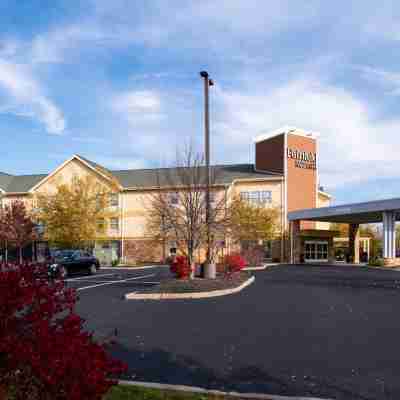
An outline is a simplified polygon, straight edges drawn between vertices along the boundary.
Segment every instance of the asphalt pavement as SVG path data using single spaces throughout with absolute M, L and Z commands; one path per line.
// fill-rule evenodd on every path
M 400 359 L 398 345 L 400 334 L 400 322 L 397 309 L 400 303 L 400 272 L 362 269 L 349 266 L 278 266 L 255 273 L 256 282 L 238 294 L 216 298 L 196 300 L 140 301 L 123 299 L 123 295 L 145 285 L 155 284 L 168 276 L 167 267 L 137 270 L 122 270 L 102 269 L 94 276 L 68 278 L 68 286 L 77 288 L 79 296 L 78 311 L 87 321 L 87 327 L 101 338 L 117 333 L 117 345 L 111 350 L 112 354 L 128 363 L 129 375 L 125 378 L 151 382 L 191 385 L 214 389 L 277 394 L 311 396 L 334 399 L 400 399 Z

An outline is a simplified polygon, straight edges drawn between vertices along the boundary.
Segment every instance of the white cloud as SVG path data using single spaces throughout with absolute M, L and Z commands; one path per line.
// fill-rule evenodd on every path
M 30 73 L 29 68 L 6 61 L 0 59 L 0 91 L 4 92 L 6 100 L 0 107 L 0 112 L 7 113 L 11 113 L 20 116 L 28 117 L 37 120 L 45 126 L 48 133 L 57 134 L 61 134 L 65 129 L 66 123 L 63 115 L 61 111 L 45 94 L 41 86 Z
M 142 122 L 147 122 L 158 121 L 164 116 L 161 112 L 161 102 L 160 95 L 156 92 L 148 90 L 144 91 L 130 91 L 116 95 L 111 102 L 112 109 L 121 116 L 133 124 L 136 125 Z
M 116 39 L 118 42 L 119 34 L 110 30 L 108 24 L 102 27 L 89 21 L 81 20 L 79 23 L 62 26 L 57 28 L 35 36 L 30 45 L 30 51 L 29 56 L 32 63 L 58 63 L 67 61 L 71 61 L 71 55 L 74 51 L 78 54 L 85 49 L 92 51 L 98 47 L 114 44 Z
M 238 54 L 235 41 L 252 40 L 252 45 L 256 44 L 255 40 L 262 39 L 262 47 L 266 38 L 285 30 L 306 26 L 308 30 L 313 23 L 320 23 L 321 2 L 317 0 L 310 0 L 306 3 L 294 3 L 289 0 L 278 0 L 263 2 L 256 0 L 220 0 L 216 2 L 212 0 L 204 0 L 200 3 L 189 1 L 170 3 L 163 0 L 154 0 L 145 5 L 141 5 L 136 2 L 121 0 L 110 1 L 106 0 L 97 0 L 93 2 L 93 8 L 86 10 L 86 14 L 81 16 L 80 20 L 64 24 L 34 37 L 31 44 L 30 57 L 34 63 L 49 63 L 70 62 L 72 55 L 84 55 L 84 50 L 91 52 L 99 48 L 113 48 L 135 44 L 153 47 L 171 47 L 177 50 L 176 46 L 178 42 L 181 49 L 218 48 L 230 49 L 234 46 L 232 54 L 237 58 Z M 243 46 L 239 53 L 245 52 Z M 240 57 L 248 59 L 243 53 Z
M 262 132 L 268 132 L 286 124 L 320 133 L 320 167 L 322 183 L 330 187 L 340 186 L 354 182 L 365 181 L 372 178 L 397 177 L 399 164 L 397 150 L 400 145 L 400 119 L 388 121 L 377 121 L 374 117 L 374 109 L 349 91 L 313 80 L 298 79 L 264 94 L 244 95 L 237 91 L 228 91 L 218 88 L 218 99 L 220 106 L 218 121 L 215 131 L 216 135 L 217 147 L 231 145 L 231 157 L 248 161 L 248 152 L 244 151 L 252 138 Z
M 146 160 L 138 158 L 132 157 L 105 156 L 96 154 L 91 157 L 89 155 L 89 159 L 94 161 L 107 168 L 111 170 L 141 169 L 146 168 L 147 164 Z

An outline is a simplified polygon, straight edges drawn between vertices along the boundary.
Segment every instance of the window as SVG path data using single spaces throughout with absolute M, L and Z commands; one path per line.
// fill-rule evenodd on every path
M 103 199 L 101 195 L 97 195 L 96 200 L 96 210 L 101 210 L 103 206 L 104 202 L 103 204 Z
M 97 231 L 102 232 L 100 231 L 104 231 L 105 227 L 105 224 L 104 219 L 98 219 L 97 222 Z
M 110 229 L 113 231 L 118 231 L 119 229 L 119 219 L 117 218 L 110 218 Z
M 169 196 L 169 201 L 170 205 L 174 205 L 174 206 L 179 204 L 179 197 L 178 193 L 170 193 Z
M 272 199 L 272 192 L 270 191 L 244 191 L 240 193 L 240 199 L 250 202 L 248 203 L 259 204 L 271 203 Z
M 216 193 L 211 191 L 209 195 L 211 205 L 212 203 L 213 205 L 216 201 Z
M 109 206 L 112 207 L 118 207 L 119 205 L 119 198 L 118 193 L 113 193 L 109 194 Z

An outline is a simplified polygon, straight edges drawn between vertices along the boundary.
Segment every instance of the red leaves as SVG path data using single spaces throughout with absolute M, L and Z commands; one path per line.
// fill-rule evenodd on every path
M 15 266 L 4 266 L 0 267 L 0 386 L 13 386 L 16 390 L 15 399 L 66 399 L 73 400 L 100 399 L 115 382 L 109 376 L 119 376 L 126 368 L 123 364 L 109 358 L 103 345 L 96 343 L 91 334 L 83 331 L 83 321 L 74 311 L 76 296 L 74 291 L 66 288 L 62 281 L 49 283 L 46 277 L 46 267 L 37 265 Z
M 16 200 L 9 205 L 5 205 L 4 209 L 0 211 L 0 241 L 9 242 L 19 248 L 20 254 L 20 262 L 22 262 L 22 248 L 36 239 L 35 224 L 32 219 L 28 214 L 25 204 L 21 201 Z
M 188 262 L 188 261 L 187 257 L 183 256 L 178 256 L 173 259 L 173 260 L 170 265 L 170 271 L 175 274 L 178 279 L 186 279 L 190 277 L 191 272 L 191 268 Z
M 240 272 L 247 264 L 246 260 L 239 254 L 233 253 L 234 254 L 226 255 L 224 261 L 228 271 L 228 273 Z

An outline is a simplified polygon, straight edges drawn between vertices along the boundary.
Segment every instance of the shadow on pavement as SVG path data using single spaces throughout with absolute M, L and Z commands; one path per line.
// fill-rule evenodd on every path
M 213 390 L 234 391 L 245 393 L 262 393 L 292 396 L 310 396 L 333 399 L 372 400 L 377 398 L 382 399 L 392 399 L 386 393 L 362 395 L 354 392 L 349 388 L 339 386 L 332 382 L 327 382 L 312 376 L 294 376 L 287 373 L 271 374 L 259 367 L 250 365 L 236 369 L 232 369 L 222 373 L 209 368 L 190 357 L 176 355 L 161 349 L 155 349 L 148 351 L 139 348 L 131 349 L 116 343 L 110 351 L 111 355 L 127 363 L 129 367 L 129 373 L 122 379 L 148 382 L 194 386 Z

